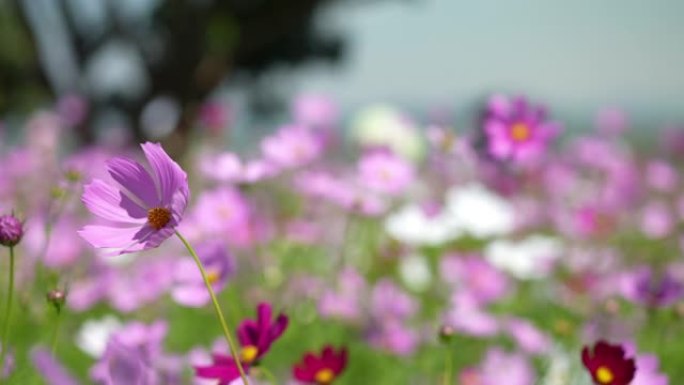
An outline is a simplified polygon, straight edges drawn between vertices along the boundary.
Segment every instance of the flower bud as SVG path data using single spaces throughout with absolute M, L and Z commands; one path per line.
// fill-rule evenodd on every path
M 53 289 L 48 292 L 46 296 L 47 301 L 51 304 L 56 308 L 57 312 L 61 311 L 61 309 L 65 302 L 66 298 L 66 294 L 63 290 L 57 289 Z
M 11 214 L 9 215 L 4 215 L 0 216 L 0 245 L 8 247 L 12 247 L 18 244 L 23 236 L 23 226 L 20 220 L 15 217 L 15 216 Z
M 455 335 L 456 331 L 452 326 L 446 325 L 442 325 L 439 330 L 439 336 L 440 340 L 444 343 L 449 343 L 452 337 Z

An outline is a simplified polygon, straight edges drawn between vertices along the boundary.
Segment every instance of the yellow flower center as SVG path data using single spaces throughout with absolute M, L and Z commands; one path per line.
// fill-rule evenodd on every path
M 171 219 L 171 213 L 168 209 L 161 207 L 156 207 L 149 210 L 147 214 L 148 216 L 148 222 L 150 226 L 156 230 L 159 230 L 166 226 Z
M 614 380 L 614 376 L 610 369 L 604 366 L 601 366 L 597 369 L 596 374 L 596 379 L 602 384 L 609 384 Z
M 335 376 L 334 372 L 330 369 L 326 368 L 318 371 L 315 375 L 315 380 L 318 384 L 322 385 L 326 385 L 330 384 L 333 380 Z
M 220 272 L 215 269 L 208 269 L 207 274 L 207 279 L 211 285 L 215 283 L 219 280 L 220 276 Z
M 256 347 L 252 345 L 248 345 L 248 346 L 243 347 L 240 352 L 240 360 L 245 363 L 248 364 L 252 363 L 257 357 L 259 352 L 257 347 Z
M 512 139 L 519 142 L 525 141 L 529 139 L 531 135 L 531 131 L 528 125 L 522 122 L 518 122 L 513 125 L 510 130 L 510 134 Z

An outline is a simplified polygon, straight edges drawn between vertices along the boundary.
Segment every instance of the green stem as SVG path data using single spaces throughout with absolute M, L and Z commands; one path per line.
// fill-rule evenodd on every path
M 195 251 L 185 238 L 177 231 L 174 232 L 184 245 L 195 261 L 201 274 L 210 296 L 221 327 L 231 350 L 231 354 L 236 364 L 242 380 L 245 385 L 249 384 L 236 347 L 217 299 L 211 284 L 208 279 L 205 269 Z
M 12 308 L 12 303 L 14 288 L 14 268 L 15 262 L 14 247 L 9 248 L 10 259 L 9 280 L 8 292 L 3 325 L 4 325 L 1 342 L 0 365 L 0 373 L 4 371 L 4 364 L 8 349 L 8 336 L 11 312 Z M 1 382 L 1 375 L 0 380 Z
M 263 366 L 258 367 L 265 376 L 267 378 L 271 385 L 277 385 L 278 383 L 277 379 L 269 369 Z
M 58 341 L 61 324 L 62 319 L 61 310 L 58 310 L 55 322 L 55 325 L 51 341 L 51 352 L 54 357 L 56 352 Z
M 447 346 L 447 350 L 445 354 L 446 358 L 445 359 L 445 370 L 443 382 L 443 385 L 449 385 L 453 383 L 452 380 L 452 365 L 451 350 L 449 346 Z

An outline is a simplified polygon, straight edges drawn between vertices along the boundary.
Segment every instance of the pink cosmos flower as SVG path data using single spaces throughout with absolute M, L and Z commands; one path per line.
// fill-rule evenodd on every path
M 175 267 L 174 276 L 176 281 L 175 286 L 171 292 L 172 298 L 178 303 L 186 306 L 195 307 L 201 307 L 205 305 L 209 302 L 210 298 L 201 275 L 197 269 L 194 261 L 190 257 L 177 262 Z M 225 245 L 217 240 L 213 240 L 199 245 L 196 250 L 207 273 L 207 277 L 216 293 L 218 293 L 224 288 L 229 276 L 233 272 L 234 264 L 232 257 L 227 251 Z
M 332 126 L 337 120 L 339 114 L 339 110 L 336 104 L 329 98 L 323 95 L 311 94 L 302 94 L 297 97 L 291 107 L 291 113 L 295 121 L 308 127 L 317 128 L 327 128 Z
M 481 385 L 498 385 L 502 384 L 513 385 L 532 385 L 535 381 L 534 369 L 524 355 L 517 353 L 507 353 L 499 348 L 492 348 L 487 353 L 480 367 Z
M 265 138 L 261 143 L 261 148 L 265 159 L 276 165 L 286 169 L 299 167 L 310 162 L 319 156 L 323 147 L 318 139 L 311 131 L 304 127 L 297 125 L 287 125 L 282 127 L 274 134 Z
M 468 292 L 477 303 L 482 304 L 486 304 L 501 298 L 509 292 L 510 288 L 510 284 L 505 274 L 494 267 L 481 257 L 476 255 L 460 256 L 452 254 L 443 257 L 440 263 L 440 272 L 443 280 L 453 286 L 458 287 Z
M 560 128 L 558 124 L 547 120 L 546 112 L 543 107 L 530 105 L 524 97 L 518 97 L 512 100 L 502 95 L 495 95 L 490 99 L 484 124 L 484 128 L 487 139 L 489 153 L 496 159 L 504 160 L 508 159 L 524 162 L 534 160 L 544 153 L 551 139 L 555 137 Z
M 247 201 L 243 195 L 236 189 L 231 187 L 222 187 L 217 189 L 204 192 L 199 197 L 193 215 L 194 219 L 196 219 L 200 228 L 210 235 L 234 234 L 245 230 L 250 217 L 250 209 Z
M 391 195 L 398 195 L 404 192 L 414 179 L 414 170 L 410 163 L 403 159 L 388 151 L 374 151 L 364 155 L 359 161 L 358 168 L 360 182 L 371 190 L 380 193 Z
M 151 172 L 138 162 L 125 158 L 112 158 L 107 163 L 108 173 L 117 184 L 110 184 L 98 179 L 85 186 L 82 201 L 90 212 L 104 220 L 106 224 L 88 225 L 78 232 L 84 239 L 96 248 L 111 248 L 117 250 L 115 254 L 123 254 L 156 247 L 173 234 L 176 227 L 180 222 L 188 202 L 189 190 L 186 173 L 166 153 L 160 144 L 147 142 L 141 146 L 150 166 Z

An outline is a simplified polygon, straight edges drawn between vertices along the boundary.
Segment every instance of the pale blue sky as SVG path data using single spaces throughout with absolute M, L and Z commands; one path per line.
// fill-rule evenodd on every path
M 300 71 L 299 89 L 330 93 L 346 106 L 382 101 L 393 101 L 417 107 L 445 104 L 466 109 L 488 92 L 496 90 L 525 92 L 548 101 L 560 113 L 584 121 L 590 120 L 597 106 L 609 104 L 622 106 L 634 112 L 636 123 L 661 124 L 684 119 L 684 0 L 639 1 L 635 0 L 483 0 L 469 1 L 447 0 L 418 0 L 402 2 L 390 2 L 340 9 L 326 15 L 325 23 L 348 32 L 351 45 L 347 63 L 337 68 L 317 67 Z

